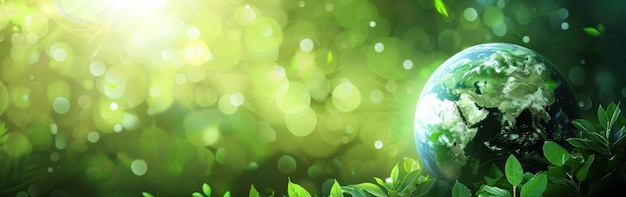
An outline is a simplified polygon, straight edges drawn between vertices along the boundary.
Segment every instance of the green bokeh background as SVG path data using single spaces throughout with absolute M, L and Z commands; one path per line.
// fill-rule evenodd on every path
M 286 194 L 288 177 L 316 195 L 326 195 L 334 178 L 344 185 L 372 181 L 372 177 L 385 177 L 394 164 L 406 157 L 417 158 L 413 136 L 414 110 L 422 87 L 432 72 L 446 59 L 466 47 L 487 42 L 504 42 L 518 44 L 536 51 L 554 62 L 572 83 L 585 116 L 591 117 L 598 106 L 623 100 L 626 96 L 623 64 L 626 60 L 625 4 L 618 0 L 578 1 L 444 0 L 446 14 L 438 13 L 432 0 L 389 1 L 373 0 L 183 0 L 135 1 L 1 0 L 0 8 L 0 125 L 0 190 L 0 196 L 138 196 L 144 191 L 163 196 L 187 196 L 200 189 L 201 183 L 209 183 L 217 195 L 230 190 L 234 196 L 246 195 L 251 183 L 262 193 Z

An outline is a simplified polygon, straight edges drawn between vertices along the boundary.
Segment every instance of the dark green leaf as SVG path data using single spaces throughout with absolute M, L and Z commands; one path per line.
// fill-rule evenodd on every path
M 155 196 L 150 193 L 146 192 L 142 192 L 142 196 L 145 197 L 153 197 Z
M 612 129 L 609 137 L 609 141 L 611 145 L 615 144 L 623 135 L 624 137 L 624 132 L 626 131 L 626 127 L 622 126 L 621 128 L 617 129 Z
M 477 193 L 479 197 L 483 195 L 488 196 L 510 197 L 511 197 L 511 193 L 507 190 L 501 189 L 501 188 L 484 185 L 483 186 L 482 185 Z
M 596 132 L 596 128 L 594 123 L 588 120 L 584 119 L 577 119 L 572 121 L 572 124 L 580 130 L 586 133 L 592 133 Z
M 194 192 L 193 194 L 192 192 L 192 197 L 206 197 L 203 195 L 199 192 Z
M 343 197 L 343 193 L 341 188 L 337 181 L 335 180 L 331 188 L 330 195 L 330 197 Z
M 570 154 L 565 149 L 556 143 L 551 141 L 545 141 L 543 147 L 543 151 L 545 158 L 553 164 L 557 166 L 562 166 L 565 162 L 568 158 L 569 160 Z
M 601 34 L 596 28 L 592 27 L 586 27 L 582 29 L 589 35 L 595 37 L 599 37 Z
M 207 196 L 211 196 L 212 190 L 211 192 L 211 187 L 206 183 L 205 182 L 202 186 L 202 190 L 205 195 Z
M 594 132 L 595 133 L 589 133 L 588 137 L 589 137 L 591 141 L 597 142 L 597 143 L 602 145 L 604 147 L 608 146 L 609 143 L 607 138 L 606 138 L 598 133 Z
M 254 186 L 255 185 L 251 185 L 249 192 L 249 196 L 247 197 L 261 197 L 260 193 L 258 192 Z
M 621 150 L 625 147 L 623 146 L 626 145 L 626 135 L 625 137 L 624 135 L 620 137 L 616 142 L 611 145 L 611 149 L 612 151 Z
M 608 115 L 606 113 L 605 109 L 600 105 L 597 112 L 598 120 L 599 124 L 602 128 L 607 129 L 608 119 Z
M 542 196 L 542 195 L 545 190 L 547 186 L 547 178 L 545 174 L 543 173 L 538 173 L 522 186 L 520 194 L 521 197 L 538 197 Z
M 605 29 L 604 25 L 602 24 L 598 24 L 596 28 L 600 33 L 604 33 Z
M 436 9 L 438 13 L 444 16 L 448 17 L 448 15 L 446 7 L 442 0 L 434 0 L 434 4 Z
M 512 155 L 510 155 L 507 160 L 505 164 L 505 174 L 507 179 L 511 185 L 516 186 L 520 185 L 523 179 L 523 170 L 521 165 L 519 161 Z
M 465 185 L 461 183 L 457 180 L 454 185 L 452 189 L 452 197 L 467 197 L 471 196 L 471 192 Z
M 551 182 L 560 183 L 565 183 L 566 173 L 563 167 L 555 166 L 550 166 L 546 174 L 548 178 Z
M 577 171 L 576 177 L 579 182 L 581 182 L 585 180 L 587 176 L 589 168 L 593 162 L 595 158 L 595 154 L 594 156 L 593 154 L 589 156 L 582 167 Z
M 504 173 L 494 164 L 492 164 L 490 169 L 487 175 L 487 177 L 494 179 L 496 179 L 500 178 L 504 176 Z
M 350 185 L 352 186 L 363 190 L 375 196 L 380 197 L 387 197 L 387 194 L 379 187 L 374 184 L 365 182 L 367 183 L 362 183 L 354 185 Z
M 288 182 L 288 195 L 291 197 L 311 197 L 311 194 L 307 191 L 301 186 L 295 183 L 291 182 L 290 178 Z

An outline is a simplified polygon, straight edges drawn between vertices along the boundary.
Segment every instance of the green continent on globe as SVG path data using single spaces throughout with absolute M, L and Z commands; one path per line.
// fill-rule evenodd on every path
M 569 91 L 563 97 L 569 99 L 573 94 L 553 65 L 547 65 L 548 61 L 533 51 L 519 46 L 507 44 L 491 44 L 477 46 L 463 51 L 449 59 L 434 73 L 422 92 L 416 112 L 416 141 L 420 158 L 431 174 L 453 180 L 462 174 L 462 168 L 470 163 L 475 167 L 483 163 L 488 163 L 510 154 L 515 154 L 525 158 L 536 157 L 538 150 L 537 146 L 547 140 L 557 139 L 558 141 L 565 137 L 562 130 L 568 127 L 563 125 L 551 126 L 547 123 L 558 124 L 568 123 L 575 113 L 564 113 L 561 106 L 550 107 L 558 101 L 555 89 L 562 87 Z M 564 102 L 572 106 L 575 102 L 564 100 L 559 105 Z M 558 120 L 552 120 L 554 116 L 558 116 Z

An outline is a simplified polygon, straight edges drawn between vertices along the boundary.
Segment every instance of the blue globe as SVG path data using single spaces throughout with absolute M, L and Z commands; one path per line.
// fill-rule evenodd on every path
M 508 156 L 514 154 L 525 166 L 525 170 L 533 166 L 538 168 L 548 166 L 541 151 L 544 141 L 553 141 L 566 146 L 565 139 L 580 136 L 570 122 L 581 117 L 573 89 L 555 65 L 539 54 L 531 50 L 517 45 L 504 43 L 488 43 L 470 47 L 456 54 L 444 62 L 430 77 L 420 95 L 415 112 L 414 131 L 416 145 L 420 160 L 430 176 L 441 178 L 449 181 L 458 180 L 460 176 L 487 170 L 494 164 L 502 165 Z

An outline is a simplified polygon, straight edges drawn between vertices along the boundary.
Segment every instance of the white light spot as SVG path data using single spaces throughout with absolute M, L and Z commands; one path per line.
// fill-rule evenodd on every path
M 244 98 L 242 94 L 240 93 L 234 93 L 236 94 L 232 94 L 230 98 L 230 101 L 233 106 L 237 106 L 237 107 L 242 105 L 244 102 Z
M 147 164 L 144 160 L 138 159 L 136 160 L 134 160 L 131 164 L 131 169 L 134 174 L 138 176 L 142 176 L 143 175 L 147 172 L 148 168 Z
M 96 60 L 92 62 L 89 67 L 90 71 L 91 74 L 96 77 L 101 76 L 106 72 L 106 66 L 103 62 L 99 60 Z
M 176 84 L 180 85 L 184 85 L 187 81 L 187 77 L 184 73 L 180 73 L 175 76 L 175 80 Z
M 561 25 L 561 27 L 564 31 L 565 30 L 569 29 L 569 24 L 567 22 L 563 22 Z
M 529 43 L 530 41 L 530 37 L 528 36 L 523 36 L 522 41 L 525 43 Z
M 407 70 L 413 69 L 412 68 L 413 66 L 413 62 L 410 60 L 408 59 L 404 61 L 403 64 L 403 68 Z
M 374 21 L 370 21 L 369 26 L 373 28 L 374 27 L 376 26 L 376 22 Z
M 384 44 L 379 42 L 375 44 L 374 49 L 376 52 L 380 53 L 384 51 Z
M 68 99 L 64 97 L 59 97 L 55 99 L 53 103 L 53 108 L 55 112 L 59 114 L 63 114 L 67 113 L 70 109 L 70 103 Z
M 89 142 L 94 143 L 98 142 L 99 138 L 100 137 L 98 132 L 96 131 L 93 131 L 89 132 L 87 137 Z
M 116 124 L 113 126 L 113 130 L 117 133 L 121 132 L 123 128 L 124 127 L 120 124 Z
M 299 1 L 298 6 L 302 8 L 303 7 L 307 4 L 303 1 Z
M 115 111 L 116 110 L 119 108 L 118 104 L 116 102 L 112 102 L 110 105 L 110 109 Z
M 157 97 L 161 95 L 161 88 L 157 86 L 153 86 L 149 89 L 149 93 L 151 97 Z
M 59 49 L 54 50 L 53 54 L 53 58 L 58 62 L 62 62 L 66 60 L 68 55 L 66 50 L 62 48 L 57 48 Z
M 51 133 L 52 134 L 54 135 L 58 133 L 58 129 L 57 125 L 53 123 L 53 124 L 50 125 L 50 129 Z
M 314 44 L 312 40 L 308 38 L 307 38 L 300 40 L 300 49 L 304 52 L 311 52 L 314 48 Z
M 375 140 L 374 147 L 377 149 L 382 149 L 383 145 L 383 142 L 379 140 L 377 140 L 376 142 Z
M 199 39 L 200 35 L 200 30 L 196 27 L 190 27 L 189 29 L 188 27 L 186 34 L 188 39 Z
M 473 8 L 469 7 L 464 10 L 463 15 L 466 20 L 471 22 L 476 20 L 478 15 L 477 11 Z
M 334 10 L 334 6 L 330 3 L 327 3 L 325 6 L 326 11 L 330 11 L 329 12 Z

